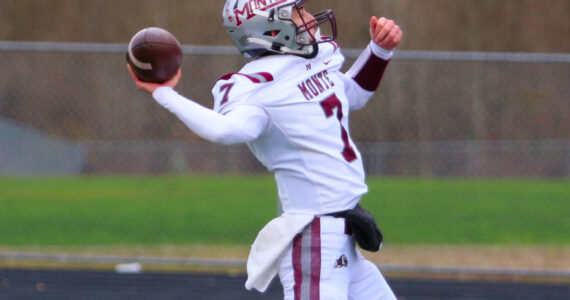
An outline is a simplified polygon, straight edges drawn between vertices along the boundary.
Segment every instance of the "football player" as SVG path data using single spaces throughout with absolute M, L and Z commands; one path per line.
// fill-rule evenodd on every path
M 260 231 L 248 259 L 248 279 L 245 287 L 264 291 L 277 273 L 284 288 L 284 299 L 345 299 L 395 299 L 394 294 L 377 267 L 363 257 L 355 245 L 357 238 L 360 246 L 375 251 L 380 247 L 381 235 L 373 229 L 355 234 L 360 224 L 376 226 L 372 217 L 359 207 L 359 200 L 367 191 L 361 155 L 351 138 L 348 119 L 350 111 L 362 108 L 377 89 L 395 48 L 402 38 L 402 30 L 391 19 L 371 17 L 369 27 L 371 41 L 351 68 L 346 73 L 340 72 L 344 58 L 336 41 L 336 22 L 331 9 L 313 15 L 304 8 L 305 0 L 227 0 L 223 12 L 223 23 L 231 39 L 242 54 L 251 60 L 238 72 L 222 76 L 213 86 L 214 110 L 208 109 L 174 91 L 182 73 L 163 84 L 143 82 L 132 76 L 137 88 L 152 94 L 156 101 L 174 114 L 192 130 L 206 140 L 224 144 L 246 143 L 259 161 L 274 173 L 283 215 L 273 220 Z M 356 215 L 356 222 L 349 221 L 349 215 Z

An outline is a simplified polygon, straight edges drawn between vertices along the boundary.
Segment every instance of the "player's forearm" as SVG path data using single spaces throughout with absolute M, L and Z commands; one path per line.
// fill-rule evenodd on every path
M 202 106 L 180 95 L 172 89 L 163 87 L 156 90 L 153 94 L 154 99 L 165 108 L 174 114 L 189 128 L 201 137 L 212 142 L 224 144 L 231 144 L 248 142 L 258 137 L 265 128 L 267 121 L 264 116 L 254 111 L 245 111 L 239 118 L 234 114 L 223 115 Z
M 372 92 L 377 90 L 379 86 L 389 62 L 393 55 L 393 51 L 389 51 L 382 48 L 373 42 L 371 42 L 368 47 L 364 50 L 356 61 L 346 74 L 356 82 L 361 87 L 367 91 L 371 91 Z

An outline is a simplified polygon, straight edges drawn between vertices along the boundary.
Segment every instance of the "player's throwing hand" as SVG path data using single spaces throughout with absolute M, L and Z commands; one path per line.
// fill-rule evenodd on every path
M 370 36 L 374 43 L 387 50 L 391 50 L 395 48 L 399 43 L 403 37 L 403 33 L 398 25 L 392 20 L 382 17 L 379 20 L 376 16 L 372 16 L 370 22 Z
M 127 64 L 127 68 L 137 88 L 138 89 L 151 94 L 158 88 L 162 86 L 166 86 L 174 88 L 178 83 L 182 74 L 181 73 L 180 68 L 177 72 L 172 78 L 167 81 L 163 83 L 156 83 L 143 81 L 137 77 L 129 64 Z

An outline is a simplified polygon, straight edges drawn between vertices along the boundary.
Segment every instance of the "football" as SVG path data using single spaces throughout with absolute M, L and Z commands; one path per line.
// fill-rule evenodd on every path
M 128 63 L 137 77 L 143 81 L 158 83 L 162 83 L 172 78 L 177 72 L 181 65 L 183 56 L 180 44 L 175 37 L 171 33 L 164 29 L 156 27 L 150 27 L 137 32 L 130 41 L 126 57 Z

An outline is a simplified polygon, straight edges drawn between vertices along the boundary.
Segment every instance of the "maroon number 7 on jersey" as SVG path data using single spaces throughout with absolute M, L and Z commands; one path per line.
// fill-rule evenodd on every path
M 341 153 L 347 162 L 351 162 L 357 158 L 356 154 L 354 150 L 351 146 L 349 142 L 348 133 L 342 124 L 343 113 L 342 112 L 342 104 L 335 94 L 334 94 L 319 103 L 323 109 L 327 118 L 333 117 L 334 113 L 334 109 L 337 108 L 337 113 L 336 115 L 341 127 L 341 136 L 344 146 L 343 150 Z
M 229 84 L 225 84 L 220 87 L 220 92 L 225 91 L 223 98 L 220 104 L 221 105 L 227 102 L 228 100 L 228 96 L 230 91 L 234 84 L 235 83 L 227 83 Z

